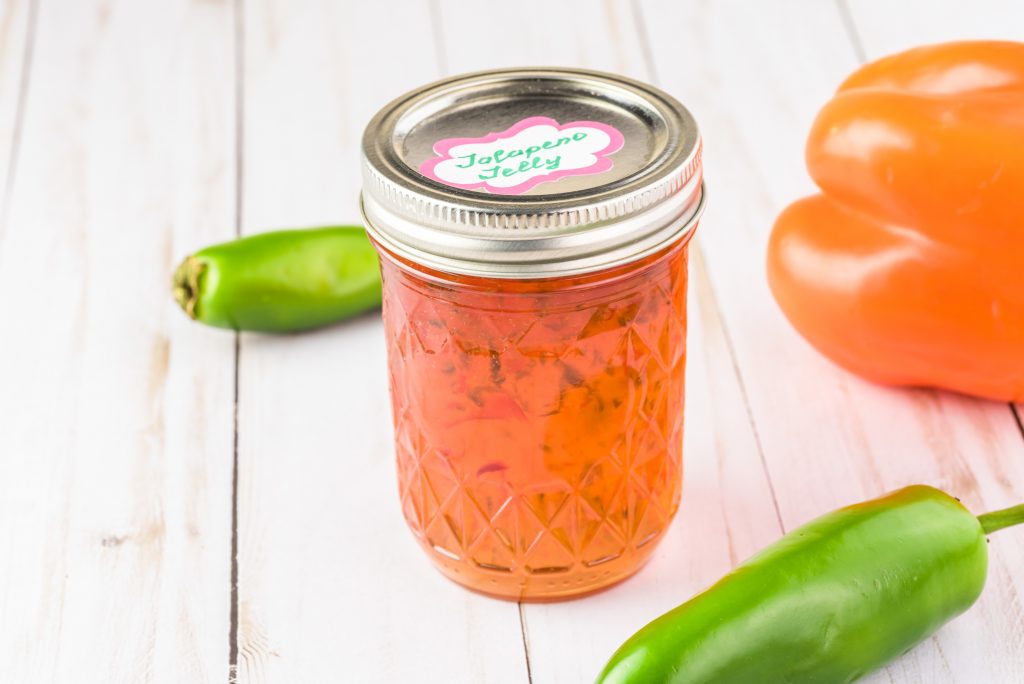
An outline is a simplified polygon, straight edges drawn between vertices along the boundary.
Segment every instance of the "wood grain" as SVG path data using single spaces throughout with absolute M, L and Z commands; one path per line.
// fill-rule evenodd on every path
M 228 237 L 233 219 L 230 7 L 170 1 L 148 6 L 85 1 L 41 5 L 8 226 L 0 254 L 0 421 L 0 612 L 0 673 L 9 682 L 224 682 L 227 675 L 228 560 L 233 346 L 231 341 L 189 324 L 170 300 L 168 278 L 175 256 L 204 243 Z
M 472 595 L 449 582 L 429 566 L 401 518 L 395 473 L 383 334 L 378 315 L 369 315 L 338 327 L 301 337 L 242 336 L 239 409 L 239 682 L 495 682 L 527 680 L 517 606 Z M 243 211 L 245 230 L 358 221 L 360 139 L 365 123 L 386 100 L 439 75 L 426 5 L 402 7 L 371 3 L 270 2 L 247 2 L 245 18 L 244 196 Z

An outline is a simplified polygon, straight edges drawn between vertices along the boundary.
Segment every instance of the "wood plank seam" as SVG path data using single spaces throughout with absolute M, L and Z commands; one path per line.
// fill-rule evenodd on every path
M 234 332 L 233 401 L 232 414 L 233 426 L 232 459 L 231 498 L 230 569 L 229 573 L 230 589 L 229 593 L 228 676 L 228 684 L 236 684 L 238 672 L 238 624 L 239 610 L 238 587 L 239 570 L 238 561 L 238 517 L 239 425 L 238 419 L 240 354 L 241 350 L 241 337 L 239 332 Z
M 241 335 L 237 330 L 234 334 L 233 385 L 233 428 L 231 494 L 229 634 L 228 683 L 235 684 L 238 680 L 239 638 L 239 555 L 238 551 L 239 505 L 238 491 L 239 479 L 239 419 Z M 236 0 L 233 4 L 234 18 L 233 33 L 234 51 L 235 179 L 235 235 L 238 239 L 242 234 L 244 127 L 244 0 Z
M 1014 417 L 1016 423 L 1021 434 L 1022 439 L 1024 439 L 1024 418 L 1022 418 L 1021 409 L 1016 405 L 1011 403 L 1009 407 Z
M 20 71 L 17 99 L 12 130 L 11 144 L 7 161 L 7 171 L 0 201 L 0 244 L 2 244 L 6 229 L 9 207 L 14 184 L 26 103 L 28 95 L 36 32 L 39 0 L 30 0 L 25 30 L 26 36 Z
M 518 609 L 522 640 L 525 655 L 527 680 L 529 684 L 532 684 L 533 680 L 530 658 L 529 640 L 523 601 L 518 601 Z
M 850 42 L 854 53 L 858 62 L 862 64 L 868 62 L 865 49 L 848 4 L 845 0 L 836 0 L 836 5 L 840 16 L 840 20 Z

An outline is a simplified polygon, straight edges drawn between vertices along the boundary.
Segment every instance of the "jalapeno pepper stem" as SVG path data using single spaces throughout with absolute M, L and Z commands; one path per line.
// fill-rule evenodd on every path
M 179 266 L 173 275 L 173 294 L 176 301 L 190 318 L 196 319 L 196 304 L 199 297 L 199 279 L 205 267 L 201 261 L 193 256 L 188 256 Z
M 1009 527 L 1024 523 L 1024 504 L 994 511 L 978 516 L 978 519 L 985 533 L 990 534 Z

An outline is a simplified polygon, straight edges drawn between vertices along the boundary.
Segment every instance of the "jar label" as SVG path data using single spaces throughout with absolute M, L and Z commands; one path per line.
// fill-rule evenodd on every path
M 519 121 L 506 130 L 481 137 L 445 138 L 432 146 L 436 155 L 419 166 L 419 170 L 424 176 L 449 186 L 506 195 L 522 194 L 539 184 L 557 181 L 562 177 L 596 174 L 612 169 L 613 162 L 610 156 L 622 148 L 625 139 L 619 130 L 606 124 L 592 121 L 576 121 L 561 125 L 553 119 L 541 116 L 534 116 Z

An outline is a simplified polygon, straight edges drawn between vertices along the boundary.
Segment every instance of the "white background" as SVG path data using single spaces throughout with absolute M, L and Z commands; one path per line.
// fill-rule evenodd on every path
M 869 385 L 822 359 L 786 324 L 767 292 L 763 263 L 767 233 L 778 210 L 811 188 L 802 162 L 803 138 L 818 107 L 858 63 L 917 43 L 961 37 L 1024 37 L 1024 7 L 1019 2 L 907 1 L 575 0 L 390 2 L 285 0 L 0 0 L 0 680 L 7 682 L 338 682 L 586 682 L 626 636 L 788 529 L 828 510 L 916 481 L 942 486 L 978 512 L 1024 500 L 1024 438 L 1010 406 L 925 390 L 895 390 Z M 302 337 L 237 336 L 189 323 L 170 299 L 168 276 L 181 256 L 206 244 L 265 229 L 357 221 L 358 145 L 364 122 L 390 97 L 442 75 L 482 68 L 530 64 L 574 65 L 615 71 L 657 83 L 689 105 L 703 128 L 710 202 L 692 258 L 685 503 L 651 564 L 632 580 L 600 595 L 567 603 L 522 606 L 473 596 L 432 570 L 404 526 L 397 502 L 381 327 L 376 314 Z M 992 540 L 990 583 L 977 606 L 869 682 L 1007 684 L 1024 680 L 1024 532 L 1008 530 Z

